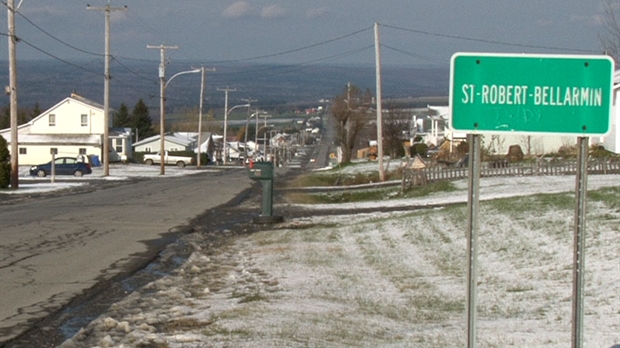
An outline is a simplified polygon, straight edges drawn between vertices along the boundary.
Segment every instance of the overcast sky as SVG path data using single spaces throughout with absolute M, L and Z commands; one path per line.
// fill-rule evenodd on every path
M 456 52 L 483 52 L 577 54 L 597 54 L 601 52 L 599 35 L 603 30 L 604 0 L 438 0 L 426 1 L 404 0 L 212 0 L 129 0 L 124 2 L 116 0 L 109 2 L 113 9 L 127 6 L 127 10 L 111 12 L 111 52 L 119 61 L 134 59 L 160 61 L 160 52 L 156 49 L 147 49 L 147 45 L 179 46 L 177 50 L 169 50 L 166 55 L 173 60 L 187 60 L 214 66 L 232 61 L 298 64 L 374 64 L 374 22 L 380 23 L 383 64 L 422 64 L 449 65 L 451 55 Z M 23 40 L 18 46 L 18 59 L 100 59 L 104 51 L 104 11 L 87 10 L 87 3 L 94 8 L 104 8 L 108 0 L 57 0 L 49 1 L 23 0 L 16 19 L 16 33 Z M 7 33 L 7 15 L 1 15 L 0 33 Z M 0 44 L 0 60 L 8 57 L 6 44 Z

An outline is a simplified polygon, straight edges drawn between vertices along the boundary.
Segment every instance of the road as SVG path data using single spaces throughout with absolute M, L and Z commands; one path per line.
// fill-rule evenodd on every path
M 142 180 L 136 183 L 126 183 L 90 192 L 22 200 L 0 207 L 0 345 L 24 332 L 35 322 L 58 310 L 79 294 L 101 282 L 145 264 L 157 254 L 167 236 L 182 231 L 189 221 L 208 210 L 227 202 L 252 185 L 245 170 L 228 169 L 218 172 L 211 172 L 179 177 L 160 177 Z
M 329 153 L 335 134 L 334 126 L 330 125 L 326 127 L 319 143 L 315 146 L 310 158 L 315 160 L 312 162 L 307 163 L 306 168 L 312 170 L 316 169 L 323 168 L 329 165 L 330 160 Z

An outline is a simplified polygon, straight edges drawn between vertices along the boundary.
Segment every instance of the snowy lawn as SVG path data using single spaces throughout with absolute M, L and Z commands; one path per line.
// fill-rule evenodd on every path
M 293 219 L 271 229 L 235 238 L 230 244 L 215 250 L 200 247 L 206 242 L 200 232 L 186 236 L 194 247 L 194 254 L 176 272 L 137 290 L 66 342 L 63 347 L 341 347 L 465 347 L 466 261 L 466 182 L 455 182 L 456 192 L 434 194 L 421 198 L 335 205 L 298 205 L 299 209 L 336 209 L 383 205 L 396 206 L 459 203 L 448 207 L 404 212 L 321 216 Z M 571 331 L 573 226 L 575 177 L 570 177 L 482 179 L 480 212 L 477 340 L 480 347 L 570 347 Z M 585 311 L 585 347 L 611 348 L 620 344 L 620 175 L 589 176 L 587 228 Z
M 29 175 L 30 166 L 19 166 L 19 186 L 18 190 L 0 190 L 0 194 L 16 195 L 58 191 L 86 185 L 95 180 L 107 180 L 111 181 L 124 180 L 135 177 L 148 177 L 152 178 L 161 177 L 160 172 L 161 169 L 159 165 L 154 165 L 150 166 L 141 164 L 111 164 L 109 168 L 109 176 L 103 177 L 104 171 L 103 167 L 92 167 L 92 174 L 88 174 L 81 177 L 76 177 L 68 175 L 56 176 L 55 182 L 51 182 L 51 176 L 41 178 Z M 224 167 L 208 166 L 204 166 L 198 169 L 194 166 L 183 168 L 179 168 L 175 166 L 165 166 L 165 177 L 183 176 L 224 169 Z M 240 167 L 230 167 L 230 169 L 235 169 Z

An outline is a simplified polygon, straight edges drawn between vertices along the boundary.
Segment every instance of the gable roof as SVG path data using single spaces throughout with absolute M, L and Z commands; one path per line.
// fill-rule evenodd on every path
M 185 147 L 195 142 L 197 140 L 194 138 L 189 138 L 175 134 L 165 134 L 165 141 L 171 142 Z M 150 143 L 156 141 L 160 140 L 160 136 L 159 134 L 141 140 L 133 144 L 133 146 L 138 146 Z
M 73 92 L 71 95 L 50 108 L 46 110 L 39 115 L 30 120 L 27 124 L 31 125 L 36 121 L 40 119 L 45 115 L 50 113 L 54 110 L 58 108 L 62 105 L 68 102 L 73 101 L 80 103 L 88 107 L 100 110 L 102 113 L 104 109 L 104 106 L 93 101 L 78 95 Z M 110 113 L 112 110 L 110 108 Z

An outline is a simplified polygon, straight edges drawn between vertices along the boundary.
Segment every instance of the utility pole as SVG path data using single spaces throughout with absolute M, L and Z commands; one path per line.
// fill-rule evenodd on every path
M 10 110 L 11 143 L 10 158 L 11 176 L 10 180 L 12 189 L 17 190 L 19 185 L 18 148 L 17 115 L 18 111 L 17 92 L 17 79 L 16 56 L 16 46 L 17 38 L 15 32 L 15 11 L 14 0 L 7 0 L 8 18 L 8 36 L 9 58 L 9 78 Z
M 246 99 L 240 99 L 243 101 L 247 101 L 248 108 L 248 112 L 245 129 L 244 152 L 244 161 L 248 160 L 247 159 L 247 144 L 248 130 L 248 126 L 251 113 L 251 102 L 257 101 L 258 100 L 253 100 L 250 98 Z
M 160 169 L 160 175 L 165 175 L 165 157 L 164 159 L 165 151 L 165 128 L 165 87 L 166 83 L 165 74 L 165 51 L 168 49 L 178 49 L 178 46 L 167 46 L 161 45 L 157 46 L 147 45 L 147 49 L 160 49 L 160 54 L 161 60 L 159 68 L 160 88 L 160 160 L 161 164 Z
M 228 93 L 230 92 L 234 92 L 237 90 L 235 89 L 231 89 L 227 88 L 222 88 L 224 89 L 217 88 L 218 91 L 224 91 L 225 93 L 225 98 L 224 123 L 223 138 L 224 136 L 223 143 L 223 164 L 226 165 L 227 163 L 227 129 L 228 107 Z
M 200 98 L 199 109 L 198 132 L 198 138 L 197 161 L 197 168 L 201 168 L 201 156 L 202 134 L 202 129 L 203 107 L 203 98 L 206 81 L 205 78 L 205 71 L 215 71 L 215 68 L 209 69 L 201 67 L 201 85 Z
M 102 158 L 104 165 L 104 176 L 109 176 L 109 114 L 110 76 L 110 15 L 111 11 L 123 11 L 127 10 L 127 6 L 120 8 L 112 8 L 110 5 L 110 0 L 105 7 L 97 8 L 87 5 L 87 10 L 96 10 L 105 12 L 105 50 L 104 95 L 104 126 L 103 149 L 103 154 Z
M 385 174 L 383 166 L 383 145 L 382 122 L 382 95 L 381 72 L 380 46 L 379 33 L 379 24 L 375 23 L 374 27 L 375 35 L 375 43 L 376 65 L 376 102 L 377 108 L 376 112 L 377 122 L 377 143 L 378 155 L 379 173 L 379 177 L 381 182 L 385 181 Z

